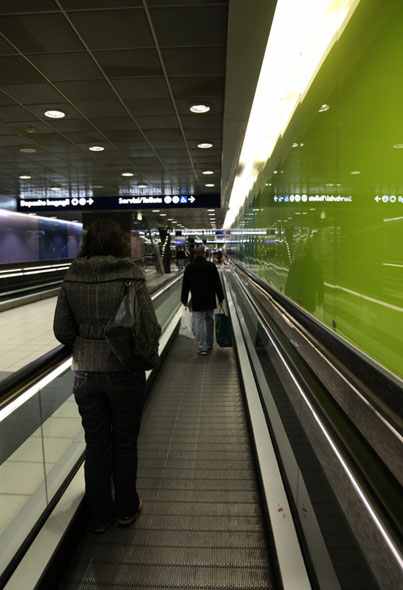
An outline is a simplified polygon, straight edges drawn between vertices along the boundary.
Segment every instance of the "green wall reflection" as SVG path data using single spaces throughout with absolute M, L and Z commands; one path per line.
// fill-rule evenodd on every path
M 236 224 L 243 228 L 268 228 L 267 236 L 256 236 L 239 245 L 239 257 L 259 275 L 396 375 L 403 377 L 403 18 L 403 1 L 362 0 L 347 28 L 327 59 L 258 180 Z

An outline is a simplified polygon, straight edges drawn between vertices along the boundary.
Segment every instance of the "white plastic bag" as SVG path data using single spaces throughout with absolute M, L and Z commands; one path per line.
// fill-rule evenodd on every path
M 182 315 L 180 328 L 179 330 L 179 334 L 187 338 L 193 339 L 194 337 L 192 327 L 192 315 L 189 309 L 190 308 L 184 308 Z

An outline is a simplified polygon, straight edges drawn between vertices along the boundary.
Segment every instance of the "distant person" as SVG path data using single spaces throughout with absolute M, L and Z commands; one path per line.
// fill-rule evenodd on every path
M 183 270 L 184 267 L 186 262 L 186 253 L 184 248 L 177 248 L 176 255 L 176 259 L 178 270 Z
M 86 442 L 85 471 L 86 497 L 90 511 L 92 532 L 103 533 L 114 522 L 115 512 L 119 526 L 128 526 L 134 522 L 142 507 L 136 488 L 137 460 L 137 442 L 146 390 L 145 370 L 133 361 L 133 368 L 125 366 L 113 352 L 105 336 L 105 330 L 109 321 L 114 317 L 126 291 L 128 282 L 134 282 L 136 289 L 136 301 L 140 306 L 144 323 L 153 335 L 157 348 L 160 330 L 146 285 L 144 273 L 130 258 L 129 240 L 117 223 L 107 220 L 96 220 L 89 228 L 84 240 L 81 252 L 66 274 L 59 294 L 54 321 L 54 331 L 57 339 L 73 350 L 74 393 L 82 419 Z M 114 485 L 115 505 L 112 493 L 112 480 Z
M 199 246 L 194 249 L 194 257 L 192 262 L 186 267 L 183 279 L 181 300 L 184 306 L 188 306 L 189 291 L 191 294 L 191 304 L 192 318 L 199 349 L 199 354 L 203 356 L 207 355 L 213 348 L 214 334 L 214 311 L 217 306 L 217 298 L 221 308 L 224 299 L 224 295 L 219 274 L 215 265 L 205 259 L 205 251 L 203 246 Z

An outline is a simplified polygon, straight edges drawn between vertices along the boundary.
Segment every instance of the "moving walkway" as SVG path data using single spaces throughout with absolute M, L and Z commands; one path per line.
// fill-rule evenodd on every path
M 190 341 L 180 334 L 180 278 L 174 280 L 152 296 L 163 331 L 161 342 L 162 366 L 158 373 L 149 375 L 149 394 L 139 444 L 139 491 L 145 507 L 135 526 L 126 530 L 115 528 L 98 538 L 86 533 L 82 464 L 84 446 L 80 422 L 71 394 L 71 360 L 61 347 L 1 391 L 0 426 L 3 465 L 7 485 L 0 484 L 1 503 L 14 513 L 0 533 L 2 581 L 7 590 L 30 588 L 208 588 L 361 589 L 398 588 L 402 580 L 401 515 L 401 417 L 398 404 L 390 403 L 384 387 L 399 389 L 400 384 L 368 364 L 379 380 L 363 379 L 344 362 L 354 354 L 337 355 L 313 321 L 240 266 L 222 274 L 234 333 L 234 349 L 215 350 L 209 358 L 197 357 Z

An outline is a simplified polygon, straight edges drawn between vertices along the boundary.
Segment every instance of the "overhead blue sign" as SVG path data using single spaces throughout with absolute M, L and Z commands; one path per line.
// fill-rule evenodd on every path
M 152 195 L 130 196 L 132 195 L 125 196 L 69 197 L 53 196 L 37 198 L 21 198 L 17 199 L 17 210 L 21 212 L 34 212 L 36 213 L 54 211 L 87 211 L 98 210 L 110 211 L 148 209 L 171 209 L 182 208 L 186 209 L 203 208 L 220 208 L 220 194 L 179 194 L 177 195 L 162 195 L 158 196 Z

